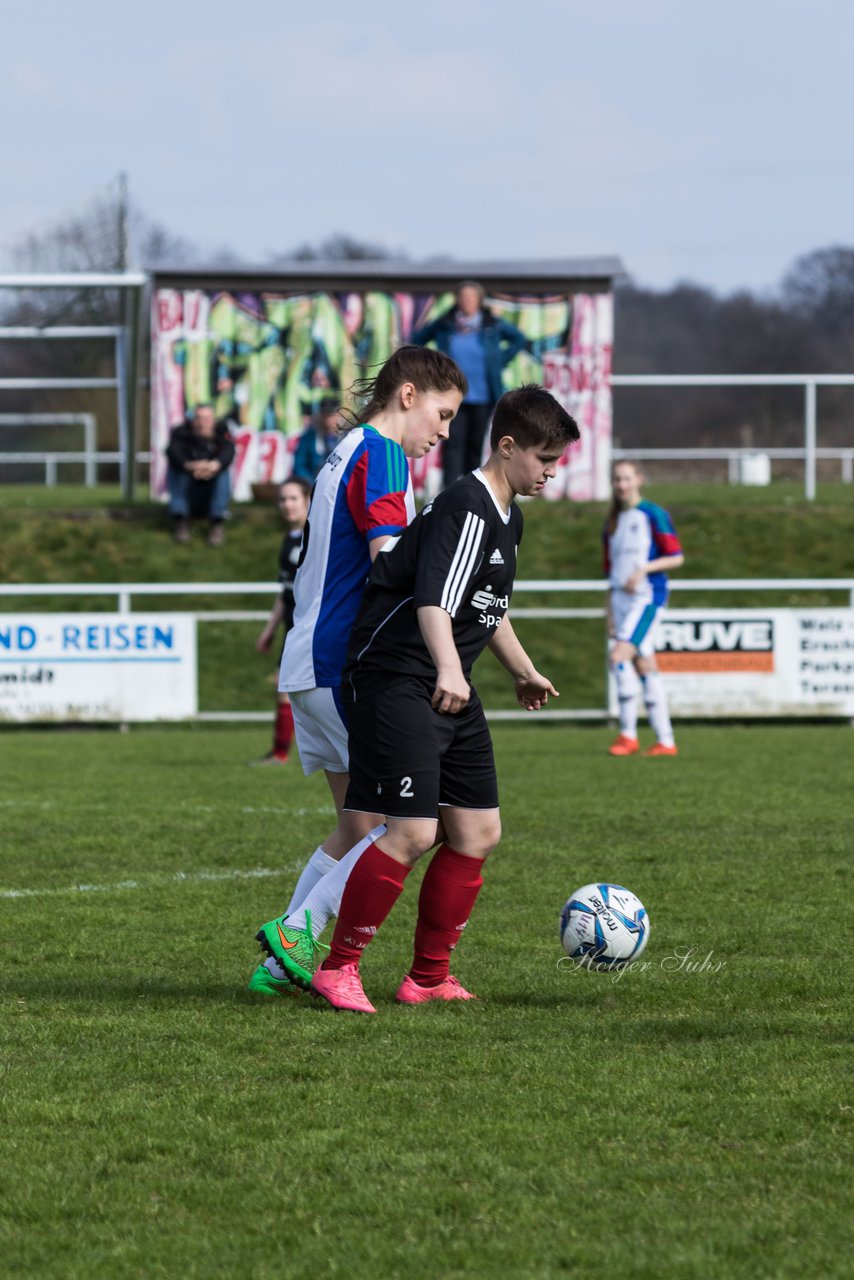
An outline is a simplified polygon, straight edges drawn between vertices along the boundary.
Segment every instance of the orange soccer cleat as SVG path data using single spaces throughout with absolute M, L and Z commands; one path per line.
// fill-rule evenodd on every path
M 651 757 L 674 756 L 678 755 L 678 750 L 675 744 L 667 745 L 658 742 L 643 752 L 643 757 Z
M 613 744 L 608 749 L 609 754 L 613 756 L 628 756 L 636 753 L 640 750 L 640 745 L 637 738 L 633 738 L 620 734 Z

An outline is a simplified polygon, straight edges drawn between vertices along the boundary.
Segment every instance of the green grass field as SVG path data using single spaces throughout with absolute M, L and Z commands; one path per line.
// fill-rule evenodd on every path
M 364 961 L 366 987 L 380 1010 L 374 1019 L 335 1013 L 308 1000 L 262 1000 L 243 990 L 257 956 L 254 928 L 285 904 L 297 868 L 331 824 L 324 784 L 297 771 L 248 770 L 243 762 L 266 745 L 261 730 L 20 731 L 0 735 L 4 785 L 0 802 L 3 1118 L 0 1128 L 0 1271 L 7 1276 L 112 1280 L 191 1277 L 525 1277 L 608 1275 L 703 1280 L 850 1276 L 850 962 L 845 925 L 850 900 L 852 736 L 850 727 L 683 727 L 678 761 L 610 760 L 607 730 L 527 725 L 495 730 L 506 830 L 454 968 L 482 1003 L 401 1010 L 390 999 L 409 958 L 418 872 Z M 627 884 L 646 902 L 653 926 L 644 969 L 619 977 L 563 968 L 555 928 L 563 898 L 585 881 L 604 878 Z

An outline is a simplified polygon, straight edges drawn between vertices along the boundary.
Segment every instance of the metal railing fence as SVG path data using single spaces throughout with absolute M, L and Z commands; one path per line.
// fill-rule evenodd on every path
M 263 596 L 274 599 L 280 588 L 277 582 L 250 583 L 244 582 L 186 583 L 130 583 L 0 584 L 0 599 L 96 597 L 114 597 L 116 612 L 132 614 L 135 599 L 170 596 Z M 674 579 L 670 584 L 672 590 L 679 592 L 753 592 L 814 591 L 847 593 L 849 606 L 854 609 L 854 578 L 746 578 L 742 579 Z M 604 579 L 584 580 L 525 580 L 515 583 L 514 594 L 606 594 L 609 583 Z M 510 609 L 512 619 L 550 620 L 605 619 L 605 607 L 517 606 Z M 230 622 L 265 621 L 270 610 L 204 610 L 183 610 L 201 622 Z M 606 707 L 546 710 L 539 713 L 536 720 L 601 721 L 609 719 L 609 711 Z M 191 719 L 200 722 L 268 722 L 271 713 L 267 711 L 215 711 L 201 712 Z M 523 710 L 487 710 L 488 719 L 499 721 L 528 721 L 532 717 Z
M 698 375 L 691 374 L 673 375 L 645 375 L 613 374 L 611 380 L 612 387 L 642 387 L 801 387 L 804 393 L 804 444 L 801 453 L 804 459 L 804 491 L 807 500 L 814 500 L 816 494 L 817 426 L 817 393 L 819 387 L 854 386 L 854 374 L 791 374 Z M 771 453 L 769 449 L 760 449 L 749 452 Z

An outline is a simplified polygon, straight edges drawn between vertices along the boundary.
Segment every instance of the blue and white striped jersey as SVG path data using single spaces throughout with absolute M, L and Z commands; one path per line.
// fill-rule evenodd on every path
M 369 543 L 378 536 L 399 534 L 415 517 L 415 507 L 408 462 L 400 445 L 366 425 L 348 431 L 338 443 L 318 475 L 312 495 L 303 541 L 302 559 L 294 581 L 294 623 L 286 638 L 278 689 L 289 692 L 340 686 L 349 635 L 360 603 L 371 564 Z

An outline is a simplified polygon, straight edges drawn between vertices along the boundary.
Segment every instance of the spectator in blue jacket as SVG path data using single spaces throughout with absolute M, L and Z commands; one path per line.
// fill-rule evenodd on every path
M 451 426 L 450 435 L 443 452 L 443 479 L 445 486 L 480 465 L 486 432 L 494 406 L 504 392 L 502 373 L 504 368 L 526 344 L 525 336 L 513 325 L 497 316 L 484 305 L 484 288 L 477 282 L 465 281 L 458 287 L 455 305 L 413 334 L 412 341 L 422 346 L 432 342 L 442 352 L 450 356 L 464 372 L 468 381 L 469 390 Z
M 312 486 L 317 475 L 339 439 L 339 405 L 334 399 L 325 398 L 319 402 L 311 423 L 301 434 L 295 453 L 292 473 L 294 477 L 306 480 Z

